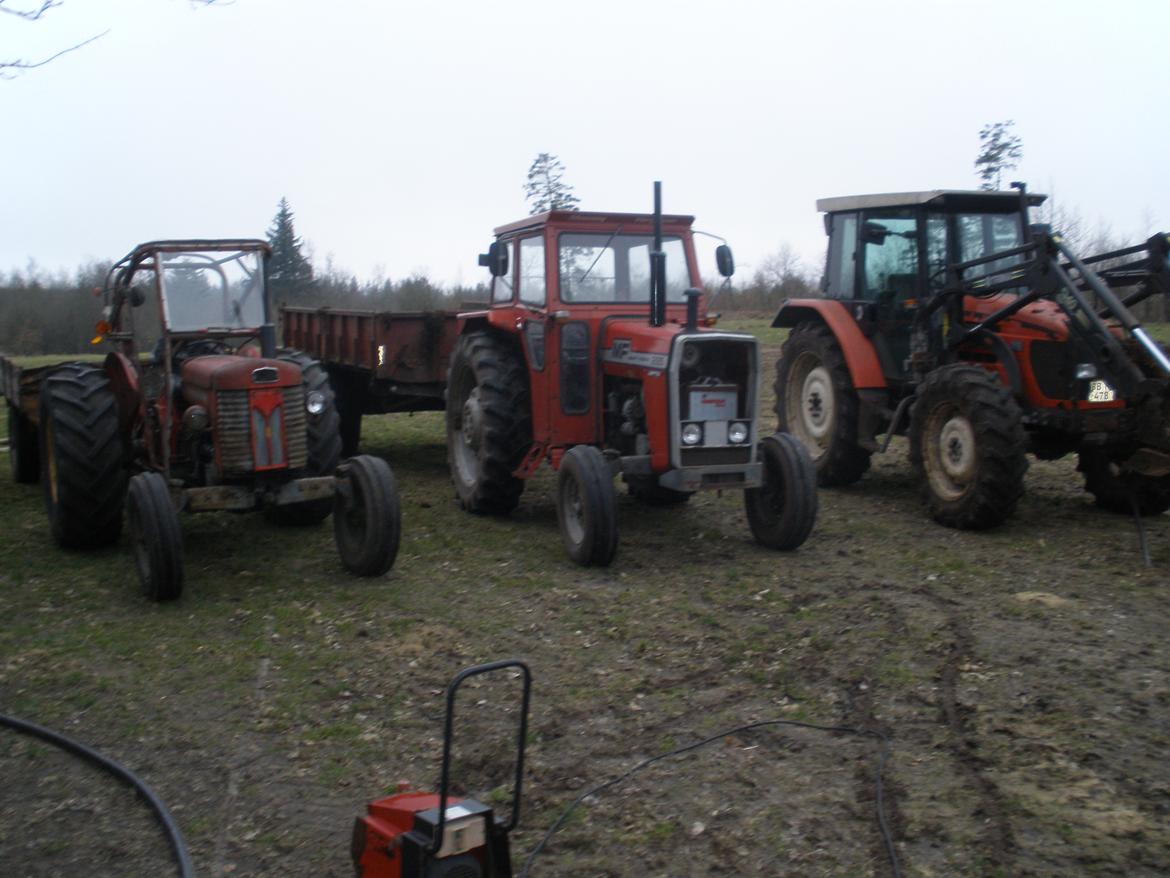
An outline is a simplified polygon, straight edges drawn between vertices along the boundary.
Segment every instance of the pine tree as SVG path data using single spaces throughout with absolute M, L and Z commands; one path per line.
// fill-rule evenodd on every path
M 980 151 L 974 163 L 977 174 L 982 180 L 980 188 L 986 190 L 997 190 L 1001 188 L 1003 172 L 1016 168 L 1019 160 L 1022 156 L 1022 140 L 1008 130 L 1014 125 L 1013 119 L 986 125 L 980 130 L 979 137 L 981 145 Z
M 539 153 L 529 168 L 525 186 L 526 198 L 531 204 L 530 214 L 533 215 L 552 210 L 578 210 L 579 198 L 573 194 L 573 187 L 563 182 L 565 168 L 562 162 L 554 155 L 547 153 Z
M 315 283 L 311 264 L 301 253 L 302 241 L 295 234 L 293 221 L 294 215 L 286 199 L 282 197 L 271 227 L 268 231 L 268 241 L 273 251 L 268 266 L 268 279 L 274 302 L 278 303 L 298 297 L 304 298 L 313 288 Z

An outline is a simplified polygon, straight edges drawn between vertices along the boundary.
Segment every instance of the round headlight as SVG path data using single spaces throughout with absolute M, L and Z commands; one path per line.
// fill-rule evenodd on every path
M 701 357 L 701 353 L 698 345 L 690 344 L 685 344 L 682 349 L 681 356 L 681 363 L 683 367 L 692 368 L 698 365 Z
M 200 432 L 207 429 L 210 423 L 208 413 L 204 407 L 197 405 L 192 405 L 187 408 L 183 415 L 183 424 L 186 429 L 195 432 Z
M 749 432 L 747 423 L 735 422 L 729 426 L 728 435 L 729 441 L 733 444 L 741 444 L 747 440 Z
M 306 409 L 310 415 L 319 415 L 326 409 L 326 400 L 324 394 L 319 391 L 311 391 L 306 398 Z
M 699 444 L 702 438 L 702 429 L 698 424 L 690 423 L 683 426 L 681 436 L 683 444 L 691 446 Z

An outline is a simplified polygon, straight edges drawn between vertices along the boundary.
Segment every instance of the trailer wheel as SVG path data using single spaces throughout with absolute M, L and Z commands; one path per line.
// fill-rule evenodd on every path
M 129 482 L 127 514 L 133 553 L 141 587 L 146 597 L 158 602 L 174 600 L 181 596 L 184 581 L 182 536 L 178 515 L 172 503 L 166 480 L 159 472 L 145 472 L 133 476 Z
M 368 455 L 360 455 L 344 461 L 337 469 L 338 484 L 334 499 L 334 523 L 335 541 L 343 564 L 351 572 L 360 576 L 380 576 L 390 569 L 394 562 L 400 544 L 401 522 L 400 499 L 392 469 L 383 459 Z
M 28 419 L 18 408 L 10 403 L 8 407 L 8 432 L 10 464 L 13 481 L 17 483 L 31 484 L 38 482 L 40 470 L 39 452 L 37 440 L 37 432 Z
M 1081 450 L 1078 456 L 1078 470 L 1083 473 L 1085 490 L 1092 494 L 1097 506 L 1112 512 L 1123 514 L 1133 514 L 1135 500 L 1139 515 L 1146 516 L 1158 515 L 1170 508 L 1170 478 L 1155 478 L 1124 472 L 1103 449 Z
M 653 506 L 666 506 L 683 504 L 689 501 L 694 492 L 677 490 L 660 486 L 655 476 L 628 476 L 627 480 L 630 494 L 643 503 Z
M 602 453 L 593 446 L 579 445 L 570 448 L 561 461 L 557 483 L 557 518 L 563 542 L 570 557 L 580 565 L 607 566 L 616 554 L 618 544 L 617 507 L 612 473 Z
M 528 377 L 524 361 L 519 352 L 498 335 L 487 332 L 473 332 L 461 337 L 453 353 L 447 388 L 446 430 L 448 464 L 459 502 L 465 510 L 475 513 L 507 513 L 516 507 L 524 487 L 524 481 L 512 475 L 522 461 L 532 441 Z
M 764 470 L 764 483 L 760 487 L 747 489 L 744 494 L 747 518 L 753 535 L 758 542 L 766 547 L 781 550 L 795 549 L 807 539 L 815 523 L 818 507 L 815 466 L 804 444 L 791 434 L 777 433 L 760 441 L 760 448 Z
M 858 429 L 860 402 L 839 344 L 829 329 L 819 324 L 804 322 L 793 328 L 784 344 L 776 368 L 775 396 L 779 430 L 797 436 L 808 451 L 816 468 L 818 483 L 823 486 L 842 486 L 857 482 L 869 468 L 871 452 L 859 445 Z
M 1010 392 L 983 368 L 959 363 L 929 373 L 919 389 L 911 416 L 910 458 L 921 485 L 922 494 L 933 518 L 945 526 L 963 529 L 986 529 L 1002 523 L 1013 511 L 1024 491 L 1023 479 L 1028 466 L 1024 451 L 1025 439 L 1020 410 Z
M 311 393 L 320 393 L 324 401 L 324 408 L 316 415 L 305 413 L 307 453 L 307 462 L 303 472 L 310 477 L 330 474 L 336 469 L 341 456 L 340 423 L 333 391 L 327 375 L 320 363 L 308 355 L 298 351 L 284 351 L 277 354 L 277 359 L 297 365 L 301 370 L 306 401 Z M 308 526 L 320 524 L 333 510 L 333 498 L 326 497 L 292 504 L 266 506 L 265 515 L 277 525 Z
M 41 478 L 52 537 L 59 545 L 69 548 L 89 549 L 112 544 L 120 538 L 127 481 L 125 441 L 120 429 L 115 398 L 103 370 L 83 364 L 70 362 L 54 370 L 43 380 L 40 395 L 40 444 Z

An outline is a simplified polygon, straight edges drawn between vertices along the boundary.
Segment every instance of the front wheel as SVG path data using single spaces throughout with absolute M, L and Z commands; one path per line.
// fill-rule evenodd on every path
M 174 600 L 181 596 L 184 581 L 182 535 L 177 513 L 172 503 L 166 480 L 159 472 L 144 472 L 130 478 L 127 500 L 128 523 L 134 557 L 141 587 L 146 597 L 158 602 Z
M 557 484 L 557 518 L 563 542 L 572 560 L 584 566 L 607 566 L 615 556 L 618 544 L 617 509 L 612 473 L 602 453 L 593 446 L 580 445 L 570 448 L 561 461 Z
M 1167 477 L 1155 478 L 1125 471 L 1102 449 L 1082 450 L 1078 456 L 1078 470 L 1083 473 L 1085 490 L 1092 494 L 1098 506 L 1109 511 L 1122 514 L 1133 514 L 1135 506 L 1140 515 L 1149 516 L 1161 514 L 1170 508 L 1170 481 Z
M 1023 493 L 1027 460 L 1024 453 L 1025 439 L 1020 410 L 1011 393 L 988 372 L 977 366 L 958 364 L 942 367 L 928 375 L 919 389 L 911 416 L 910 437 L 910 459 L 920 482 L 922 494 L 933 518 L 945 526 L 961 529 L 986 529 L 1002 523 L 1013 511 Z
M 393 566 L 399 547 L 401 530 L 401 514 L 399 494 L 392 470 L 383 459 L 368 455 L 360 455 L 342 462 L 337 471 L 338 482 L 333 509 L 335 540 L 343 565 L 355 575 L 372 577 L 384 574 Z
M 818 507 L 816 487 L 816 468 L 807 450 L 799 440 L 787 433 L 778 433 L 764 439 L 760 445 L 764 474 L 764 485 L 744 491 L 745 509 L 752 534 L 759 543 L 769 548 L 784 550 L 795 549 L 805 541 L 814 526 Z

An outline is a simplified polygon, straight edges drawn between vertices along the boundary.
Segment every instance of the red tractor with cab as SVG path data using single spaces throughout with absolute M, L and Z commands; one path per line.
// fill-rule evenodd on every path
M 546 460 L 558 472 L 556 509 L 563 541 L 570 556 L 581 565 L 607 565 L 617 552 L 618 532 L 614 476 L 620 474 L 635 497 L 652 504 L 682 503 L 698 490 L 744 489 L 748 522 L 757 541 L 775 549 L 793 549 L 807 538 L 816 515 L 815 477 L 807 453 L 790 435 L 757 436 L 759 349 L 754 336 L 713 329 L 704 312 L 692 230 L 693 217 L 661 214 L 660 188 L 656 183 L 653 215 L 553 210 L 500 227 L 489 250 L 480 260 L 493 275 L 489 309 L 460 315 L 463 323 L 447 375 L 446 414 L 448 459 L 458 498 L 463 508 L 476 513 L 507 513 L 517 506 L 526 481 Z M 730 250 L 724 243 L 716 252 L 720 273 L 729 278 L 735 268 Z
M 932 191 L 831 198 L 818 201 L 829 240 L 823 299 L 785 300 L 772 325 L 792 328 L 777 365 L 775 389 L 779 427 L 798 437 L 813 457 L 821 486 L 848 485 L 863 477 L 873 452 L 885 450 L 892 436 L 909 434 L 911 460 L 932 516 L 946 526 L 969 529 L 991 528 L 1009 517 L 1023 493 L 1028 451 L 1045 460 L 1076 452 L 1086 486 L 1101 507 L 1156 515 L 1170 507 L 1170 360 L 1130 311 L 1135 304 L 1170 289 L 1170 238 L 1158 234 L 1141 245 L 1081 259 L 1049 227 L 1029 224 L 1029 209 L 1045 199 L 1014 183 L 1015 191 Z
M 393 475 L 385 461 L 366 455 L 341 461 L 337 414 L 329 381 L 317 362 L 298 352 L 276 350 L 272 306 L 265 274 L 269 245 L 259 240 L 174 240 L 142 244 L 110 268 L 104 291 L 104 306 L 95 343 L 107 337 L 116 347 L 101 364 L 67 363 L 48 369 L 39 382 L 39 445 L 42 482 L 52 535 L 62 547 L 89 548 L 114 543 L 120 536 L 125 505 L 138 573 L 146 594 L 156 600 L 177 599 L 184 583 L 179 512 L 264 509 L 271 519 L 281 524 L 314 525 L 333 513 L 337 545 L 344 565 L 355 574 L 375 577 L 389 570 L 398 549 L 400 523 L 399 501 Z

